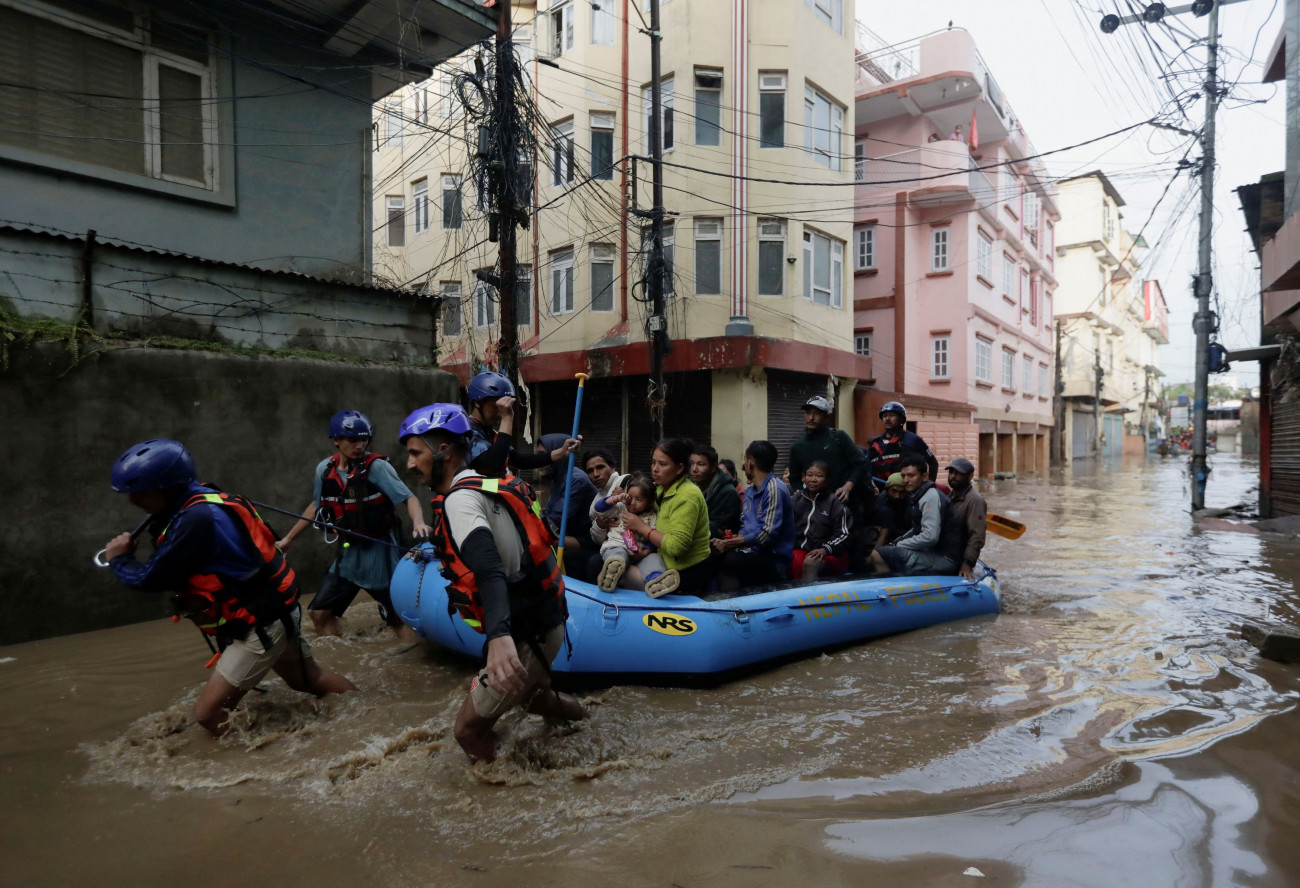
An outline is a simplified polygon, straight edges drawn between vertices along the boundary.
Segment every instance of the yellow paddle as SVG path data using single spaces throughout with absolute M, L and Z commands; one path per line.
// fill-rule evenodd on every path
M 989 512 L 986 517 L 987 530 L 1008 539 L 1019 539 L 1027 529 L 1026 524 Z

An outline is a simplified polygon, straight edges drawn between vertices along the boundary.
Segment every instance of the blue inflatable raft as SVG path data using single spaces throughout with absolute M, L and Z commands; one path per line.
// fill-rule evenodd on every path
M 634 683 L 659 684 L 712 684 L 770 662 L 793 659 L 828 649 L 950 621 L 1000 612 L 999 587 L 995 572 L 981 564 L 974 583 L 955 576 L 845 578 L 765 588 L 734 597 L 673 595 L 654 600 L 637 591 L 604 592 L 590 584 L 566 577 L 568 647 L 560 652 L 552 667 L 557 679 L 568 685 Z M 402 619 L 424 637 L 448 649 L 481 658 L 485 639 L 454 613 L 449 613 L 446 583 L 428 542 L 399 563 L 390 586 L 393 604 Z

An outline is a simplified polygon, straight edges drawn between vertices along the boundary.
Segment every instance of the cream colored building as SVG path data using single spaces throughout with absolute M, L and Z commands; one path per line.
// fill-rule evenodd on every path
M 1124 200 L 1104 173 L 1096 171 L 1058 182 L 1062 220 L 1058 226 L 1056 316 L 1060 335 L 1061 407 L 1064 413 L 1064 453 L 1066 460 L 1146 452 L 1146 441 L 1159 433 L 1156 405 L 1160 389 L 1157 347 L 1168 342 L 1168 320 L 1166 304 L 1158 281 L 1143 279 L 1142 262 L 1147 246 L 1122 226 Z
M 803 431 L 801 405 L 810 394 L 832 394 L 841 427 L 852 429 L 853 390 L 872 377 L 871 358 L 854 354 L 852 270 L 854 42 L 852 0 L 810 0 L 798 3 L 666 1 L 663 5 L 664 201 L 671 224 L 666 242 L 673 273 L 666 314 L 673 347 L 666 361 L 665 432 L 707 441 L 738 462 L 748 441 L 764 437 L 785 446 Z M 539 150 L 531 226 L 519 234 L 519 271 L 530 282 L 518 289 L 520 376 L 532 395 L 535 431 L 566 430 L 572 420 L 575 372 L 591 374 L 584 398 L 586 443 L 608 446 L 631 467 L 644 467 L 654 435 L 649 409 L 648 303 L 642 280 L 642 227 L 652 199 L 648 141 L 650 41 L 630 3 L 552 1 L 515 7 L 516 35 L 538 121 Z M 373 171 L 376 219 L 375 273 L 443 297 L 438 361 L 465 379 L 494 362 L 501 320 L 497 293 L 473 274 L 497 266 L 497 244 L 488 241 L 489 221 L 477 194 L 469 158 L 477 137 L 473 52 L 377 108 L 378 147 Z

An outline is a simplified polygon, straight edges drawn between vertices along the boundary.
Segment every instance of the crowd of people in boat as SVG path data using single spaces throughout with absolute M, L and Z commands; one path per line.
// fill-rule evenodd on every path
M 557 539 L 565 515 L 564 564 L 565 574 L 597 585 L 603 590 L 642 589 L 653 598 L 672 593 L 734 592 L 758 586 L 868 572 L 972 577 L 986 538 L 985 503 L 973 484 L 975 466 L 963 457 L 946 465 L 946 486 L 940 483 L 938 462 L 924 440 L 906 428 L 906 408 L 891 400 L 880 409 L 883 432 L 861 447 L 846 432 L 832 427 L 833 406 L 825 396 L 813 395 L 803 404 L 805 432 L 790 446 L 783 475 L 774 473 L 782 455 L 769 440 L 751 441 L 738 468 L 709 445 L 676 438 L 659 441 L 646 465 L 622 473 L 615 454 L 603 447 L 578 451 L 581 441 L 561 434 L 540 435 L 534 452 L 513 448 L 514 388 L 505 376 L 484 372 L 469 384 L 470 468 L 488 476 L 532 468 L 541 469 L 550 490 L 542 514 Z M 573 451 L 580 453 L 570 474 L 566 462 Z
M 433 523 L 425 523 L 422 505 L 385 457 L 369 449 L 375 431 L 363 412 L 343 409 L 327 427 L 334 449 L 315 467 L 312 498 L 286 535 L 276 536 L 251 500 L 199 481 L 193 458 L 183 442 L 157 438 L 128 447 L 112 467 L 111 486 L 149 516 L 139 529 L 110 539 L 102 554 L 118 580 L 129 588 L 170 592 L 178 614 L 200 626 L 213 650 L 213 672 L 195 704 L 196 720 L 216 736 L 229 730 L 228 712 L 273 669 L 291 688 L 320 696 L 355 690 L 349 679 L 318 666 L 300 629 L 299 580 L 284 555 L 310 526 L 336 535 L 337 553 L 307 611 L 318 635 L 339 634 L 339 619 L 363 588 L 378 604 L 381 616 L 396 631 L 409 633 L 392 606 L 389 586 L 400 555 L 398 508 L 406 510 L 415 540 L 431 539 L 446 577 L 450 606 L 484 638 L 485 666 L 474 679 L 456 720 L 455 738 L 473 761 L 495 757 L 493 725 L 513 705 L 555 720 L 583 717 L 578 701 L 551 688 L 549 666 L 563 644 L 566 615 L 564 575 L 593 582 L 603 590 L 640 589 L 650 596 L 723 592 L 858 572 L 973 576 L 985 539 L 985 505 L 972 483 L 975 467 L 962 457 L 947 464 L 947 488 L 937 485 L 938 463 L 924 440 L 906 429 L 904 405 L 889 401 L 879 411 L 884 431 L 862 447 L 832 425 L 832 404 L 817 394 L 804 403 L 805 432 L 790 448 L 784 477 L 774 472 L 781 456 L 771 441 L 755 440 L 746 447 L 739 469 L 710 446 L 673 438 L 659 441 L 642 471 L 621 472 L 613 453 L 562 434 L 542 434 L 533 448 L 514 446 L 514 387 L 502 374 L 482 373 L 468 385 L 468 406 L 440 402 L 414 410 L 397 429 L 409 471 L 432 490 Z M 517 471 L 541 470 L 551 492 L 541 507 Z M 156 549 L 144 563 L 135 557 L 136 536 L 147 529 Z

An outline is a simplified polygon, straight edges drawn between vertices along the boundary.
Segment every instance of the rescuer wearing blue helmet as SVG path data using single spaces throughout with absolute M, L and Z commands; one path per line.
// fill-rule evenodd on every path
M 104 554 L 118 581 L 131 588 L 170 593 L 178 615 L 194 621 L 219 651 L 214 670 L 195 703 L 195 719 L 214 736 L 229 730 L 228 713 L 273 668 L 293 689 L 321 696 L 356 689 L 348 679 L 320 668 L 300 633 L 297 578 L 276 547 L 274 532 L 263 522 L 249 500 L 197 482 L 193 459 L 181 441 L 155 438 L 132 446 L 118 458 L 111 472 L 112 489 L 129 497 L 131 503 L 153 517 L 148 527 L 156 552 L 143 564 L 134 557 L 136 542 L 132 534 L 122 533 L 107 544 Z
M 396 545 L 398 522 L 395 505 L 404 504 L 416 538 L 426 538 L 429 532 L 419 501 L 404 484 L 385 455 L 368 451 L 373 429 L 368 418 L 357 410 L 342 410 L 331 418 L 327 431 L 337 451 L 316 466 L 312 502 L 303 510 L 302 517 L 277 545 L 286 552 L 297 537 L 317 519 L 360 535 L 337 535 L 337 554 L 308 610 L 318 635 L 341 635 L 340 619 L 362 588 L 376 601 L 382 619 L 401 637 L 415 637 L 392 609 L 389 585 L 400 554 L 390 543 Z
M 458 404 L 431 404 L 411 413 L 399 427 L 399 439 L 406 448 L 409 469 L 434 490 L 434 544 L 448 580 L 448 602 L 466 624 L 483 635 L 486 664 L 473 681 L 455 722 L 454 738 L 472 760 L 492 761 L 497 753 L 494 724 L 516 704 L 548 719 L 575 720 L 585 715 L 575 698 L 556 692 L 550 687 L 550 665 L 562 646 L 567 615 L 563 580 L 552 549 L 555 539 L 538 516 L 529 486 L 516 476 L 488 477 L 467 465 L 473 421 Z
M 488 371 L 474 376 L 467 387 L 469 408 L 467 417 L 471 424 L 468 441 L 469 450 L 468 463 L 477 471 L 489 477 L 500 477 L 507 473 L 507 465 L 516 469 L 536 469 L 543 468 L 562 459 L 580 447 L 581 438 L 566 438 L 563 445 L 547 454 L 513 449 L 513 434 L 515 390 L 509 378 L 499 373 Z
M 898 401 L 888 401 L 880 409 L 879 414 L 884 426 L 884 433 L 872 439 L 865 450 L 871 476 L 878 490 L 884 490 L 890 476 L 898 471 L 904 456 L 917 455 L 924 459 L 927 465 L 930 480 L 938 476 L 938 461 L 922 437 L 904 428 L 907 414 L 905 407 Z

